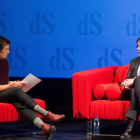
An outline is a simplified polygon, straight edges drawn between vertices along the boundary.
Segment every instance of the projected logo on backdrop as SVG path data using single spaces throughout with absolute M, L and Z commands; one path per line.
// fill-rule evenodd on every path
M 136 13 L 132 13 L 132 20 L 131 21 L 127 23 L 126 29 L 127 35 L 131 36 L 135 36 L 140 35 L 140 29 L 138 29 L 138 24 L 136 23 L 140 23 L 140 16 L 137 16 Z
M 56 55 L 51 57 L 50 62 L 50 66 L 52 70 L 72 70 L 74 66 L 74 63 L 72 59 L 68 54 L 73 55 L 73 49 L 67 48 L 66 48 L 61 51 L 61 49 L 60 48 L 56 48 Z M 66 61 L 66 63 L 63 62 Z
M 13 48 L 10 48 L 10 55 L 9 53 L 7 60 L 8 58 L 9 64 L 9 68 L 12 69 L 20 69 L 20 70 L 25 68 L 26 66 L 26 62 L 23 55 L 25 54 L 25 48 L 19 47 L 17 47 L 14 51 Z M 5 13 L 0 12 L 0 18 L 3 19 L 3 20 L 0 20 L 0 34 L 4 34 L 6 31 L 6 25 L 3 21 L 5 19 L 6 15 Z M 16 61 L 16 60 L 20 62 L 18 64 Z M 14 58 L 13 56 L 15 56 L 15 60 Z
M 36 19 L 31 22 L 30 27 L 30 32 L 33 34 L 48 34 L 48 35 L 52 34 L 54 29 L 53 25 L 50 21 L 52 18 L 53 20 L 53 13 L 49 13 L 47 12 L 43 14 L 42 14 L 38 12 L 36 12 Z M 43 21 L 44 25 L 45 26 L 40 26 L 43 24 L 41 24 Z
M 117 65 L 122 65 L 122 61 L 121 61 L 120 57 L 122 54 L 122 50 L 115 49 L 111 50 L 110 54 L 109 51 L 109 49 L 107 48 L 104 49 L 105 55 L 104 57 L 100 57 L 98 61 L 98 67 L 101 67 L 113 65 L 109 62 L 109 60 L 113 60 Z
M 0 33 L 3 34 L 6 32 L 6 27 L 5 23 L 1 20 L 0 21 Z M 1 19 L 5 19 L 5 13 L 1 13 L 0 11 L 0 17 Z
M 7 60 L 8 58 L 9 64 L 9 68 L 12 69 L 17 69 L 21 70 L 25 68 L 26 67 L 26 63 L 24 55 L 25 53 L 25 48 L 18 47 L 18 48 L 15 49 L 15 50 L 12 48 L 10 48 L 10 55 L 9 53 Z M 16 57 L 13 57 L 14 56 Z
M 96 36 L 101 34 L 102 30 L 102 27 L 100 23 L 101 19 L 101 14 L 98 14 L 94 13 L 90 15 L 91 14 L 85 13 L 84 12 L 84 17 L 83 21 L 80 21 L 78 25 L 78 31 L 80 35 L 96 35 Z

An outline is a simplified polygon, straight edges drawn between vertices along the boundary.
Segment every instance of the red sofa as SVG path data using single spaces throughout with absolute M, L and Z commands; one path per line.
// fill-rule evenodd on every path
M 73 105 L 73 117 L 76 119 L 92 119 L 96 116 L 98 116 L 100 120 L 120 120 L 124 121 L 128 120 L 125 116 L 126 113 L 129 107 L 130 102 L 126 97 L 126 92 L 122 92 L 122 88 L 118 84 L 123 81 L 127 75 L 130 66 L 128 65 L 124 65 L 126 66 L 112 66 L 94 69 L 75 73 L 72 75 Z M 140 121 L 140 116 L 139 119 Z
M 26 120 L 16 109 L 12 104 L 6 103 L 0 103 L 0 122 L 8 122 L 19 121 Z M 45 102 L 42 100 L 38 99 L 34 99 L 39 105 L 40 106 L 45 109 Z M 41 115 L 37 113 L 38 114 L 41 119 L 43 117 Z

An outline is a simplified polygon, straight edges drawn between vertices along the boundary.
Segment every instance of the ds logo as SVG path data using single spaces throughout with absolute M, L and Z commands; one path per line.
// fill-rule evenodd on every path
M 126 31 L 127 35 L 131 36 L 135 36 L 140 35 L 140 27 L 139 29 L 140 23 L 140 16 L 137 16 L 136 13 L 132 13 L 132 20 L 131 21 L 127 23 L 126 27 Z
M 102 27 L 100 23 L 101 21 L 101 14 L 94 13 L 90 15 L 88 13 L 84 13 L 84 17 L 83 21 L 80 21 L 78 25 L 78 31 L 80 35 L 95 35 L 97 36 L 101 34 L 102 32 Z
M 53 13 L 49 13 L 47 12 L 43 14 L 41 14 L 38 12 L 36 12 L 36 20 L 33 20 L 30 25 L 30 32 L 33 34 L 45 34 L 49 35 L 53 33 L 54 28 L 52 22 L 51 22 L 53 18 Z
M 74 63 L 71 57 L 71 56 L 73 53 L 73 49 L 66 48 L 61 51 L 60 48 L 56 48 L 56 55 L 51 57 L 50 62 L 50 66 L 52 70 L 72 70 L 74 66 Z
M 6 27 L 5 23 L 1 20 L 0 21 L 0 34 L 4 34 L 6 31 Z M 3 20 L 5 19 L 5 13 L 1 13 L 0 11 L 0 19 L 4 19 Z
M 113 64 L 109 64 L 109 60 L 111 60 L 111 59 L 119 65 L 121 66 L 122 64 L 121 60 L 119 59 L 122 53 L 122 51 L 117 49 L 113 49 L 110 53 L 111 58 L 109 58 L 109 52 L 108 48 L 106 48 L 104 49 L 105 55 L 105 57 L 100 57 L 98 61 L 98 65 L 99 69 L 100 67 L 112 65 Z
M 12 46 L 10 49 L 10 53 L 7 58 L 9 62 L 9 68 L 12 69 L 20 69 L 20 70 L 25 68 L 26 67 L 26 63 L 25 59 L 23 55 L 25 54 L 25 48 L 21 48 L 21 47 L 16 48 L 16 50 L 13 50 Z M 14 56 L 16 57 L 13 57 Z

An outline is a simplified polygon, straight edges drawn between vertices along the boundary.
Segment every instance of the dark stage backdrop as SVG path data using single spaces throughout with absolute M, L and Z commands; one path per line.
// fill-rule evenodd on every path
M 123 65 L 128 64 L 132 58 L 137 57 L 137 52 L 135 48 L 136 44 L 136 40 L 140 35 L 140 7 L 139 9 L 140 1 L 138 0 L 0 0 L 0 35 L 1 35 L 7 38 L 11 41 L 10 52 L 8 58 L 10 70 L 9 73 L 10 77 L 24 77 L 30 73 L 31 73 L 38 77 L 42 78 L 42 82 L 28 92 L 34 97 L 39 97 L 46 100 L 47 106 L 56 110 L 69 110 L 69 108 L 72 104 L 72 95 L 71 78 L 73 73 L 80 71 L 96 68 L 112 65 Z

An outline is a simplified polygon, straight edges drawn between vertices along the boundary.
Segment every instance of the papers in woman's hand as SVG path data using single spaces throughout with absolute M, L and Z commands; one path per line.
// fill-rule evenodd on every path
M 36 85 L 37 84 L 42 81 L 42 80 L 36 77 L 30 73 L 30 74 L 26 76 L 21 82 L 22 82 L 22 81 L 27 82 L 26 86 L 23 86 L 21 90 L 25 92 L 26 92 Z

